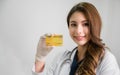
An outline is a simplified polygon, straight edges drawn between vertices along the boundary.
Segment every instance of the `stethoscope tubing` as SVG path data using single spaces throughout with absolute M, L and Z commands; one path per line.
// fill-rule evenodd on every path
M 62 68 L 65 64 L 66 63 L 71 65 L 72 63 L 71 57 L 74 52 L 75 50 L 76 52 L 77 47 L 76 47 L 71 51 L 67 52 L 63 54 L 63 57 L 66 57 L 66 59 L 61 58 L 57 63 L 57 65 L 54 72 L 54 75 L 59 75 Z

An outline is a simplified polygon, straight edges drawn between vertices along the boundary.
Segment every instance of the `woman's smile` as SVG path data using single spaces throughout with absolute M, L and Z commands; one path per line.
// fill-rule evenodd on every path
M 85 38 L 85 36 L 74 36 L 74 38 L 78 41 L 83 41 Z

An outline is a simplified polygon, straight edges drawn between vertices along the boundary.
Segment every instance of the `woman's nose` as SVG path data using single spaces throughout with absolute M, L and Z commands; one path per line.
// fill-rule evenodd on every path
M 81 33 L 83 33 L 83 27 L 79 25 L 78 27 L 77 25 L 76 31 L 78 34 Z

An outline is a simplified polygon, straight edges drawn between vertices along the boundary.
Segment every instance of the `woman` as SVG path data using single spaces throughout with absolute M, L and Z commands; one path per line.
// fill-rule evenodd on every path
M 120 75 L 120 71 L 115 57 L 114 56 L 105 46 L 102 42 L 101 38 L 100 37 L 101 29 L 101 25 L 102 25 L 100 16 L 95 6 L 90 3 L 86 2 L 81 2 L 74 6 L 70 11 L 67 17 L 67 21 L 69 32 L 71 37 L 78 46 L 74 49 L 71 51 L 66 51 L 59 57 L 55 58 L 53 62 L 49 65 L 45 64 L 45 58 L 47 55 L 52 49 L 52 47 L 48 46 L 45 45 L 45 36 L 47 35 L 42 36 L 39 42 L 37 51 L 35 65 L 33 69 L 33 74 L 44 75 Z

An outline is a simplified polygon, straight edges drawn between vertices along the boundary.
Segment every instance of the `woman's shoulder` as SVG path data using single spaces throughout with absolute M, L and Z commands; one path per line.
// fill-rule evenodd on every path
M 108 48 L 105 48 L 105 53 L 103 58 L 100 62 L 100 64 L 98 66 L 97 71 L 102 74 L 99 75 L 105 75 L 103 74 L 110 75 L 108 74 L 112 75 L 119 75 L 120 73 L 119 67 L 115 56 L 114 55 Z M 116 74 L 115 73 L 116 71 Z
M 60 60 L 61 60 L 66 57 L 66 55 L 70 52 L 72 51 L 69 51 L 64 48 L 54 48 L 54 50 L 47 56 L 46 60 L 46 64 L 51 64 L 55 65 L 59 59 Z
M 102 60 L 101 60 L 101 64 L 104 64 L 104 65 L 111 65 L 112 68 L 112 64 L 115 67 L 117 63 L 117 61 L 116 58 L 113 53 L 110 51 L 110 49 L 107 48 L 105 48 L 105 53 Z M 114 65 L 113 64 L 114 64 Z M 118 65 L 117 66 L 118 66 Z
M 105 54 L 101 62 L 105 64 L 112 64 L 110 65 L 114 64 L 117 64 L 117 60 L 115 56 L 109 48 L 105 48 Z
M 106 48 L 105 50 L 105 54 L 103 58 L 103 61 L 108 62 L 112 60 L 114 61 L 112 62 L 116 61 L 116 59 L 114 55 L 110 50 L 111 49 Z

